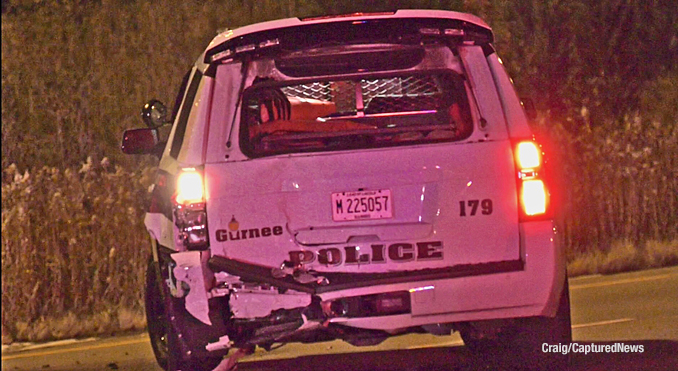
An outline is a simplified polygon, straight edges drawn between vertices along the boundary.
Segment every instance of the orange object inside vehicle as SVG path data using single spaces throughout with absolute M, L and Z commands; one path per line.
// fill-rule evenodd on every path
M 358 123 L 348 120 L 342 120 L 320 121 L 316 118 L 324 117 L 336 112 L 336 103 L 314 99 L 294 97 L 288 97 L 291 106 L 290 119 L 278 119 L 270 120 L 265 110 L 261 111 L 262 124 L 258 125 L 253 125 L 249 127 L 250 139 L 265 134 L 270 134 L 278 132 L 333 132 L 355 130 L 357 129 L 376 128 L 376 126 Z

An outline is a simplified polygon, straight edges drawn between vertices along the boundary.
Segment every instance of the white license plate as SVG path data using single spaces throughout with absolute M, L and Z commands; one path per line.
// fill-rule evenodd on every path
M 393 218 L 391 190 L 375 190 L 373 191 L 357 191 L 332 193 L 332 214 L 334 221 L 342 221 L 365 220 Z

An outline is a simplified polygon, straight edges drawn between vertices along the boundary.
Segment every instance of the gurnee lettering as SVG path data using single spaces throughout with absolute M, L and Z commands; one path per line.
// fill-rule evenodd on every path
M 283 234 L 283 230 L 282 226 L 273 226 L 275 227 L 270 227 L 246 229 L 231 231 L 223 229 L 218 229 L 215 233 L 215 237 L 218 242 L 232 241 L 252 239 L 275 236 L 279 236 Z

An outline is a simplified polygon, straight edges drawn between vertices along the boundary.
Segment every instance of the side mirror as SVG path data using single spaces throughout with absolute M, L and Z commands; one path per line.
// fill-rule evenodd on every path
M 169 122 L 168 111 L 165 105 L 161 102 L 155 99 L 153 99 L 144 105 L 141 115 L 143 120 L 147 127 L 152 128 L 156 128 L 165 124 Z
M 158 155 L 159 142 L 157 129 L 153 128 L 142 128 L 140 129 L 136 129 L 126 130 L 123 134 L 123 138 L 121 148 L 122 152 L 126 154 L 151 154 Z
M 537 112 L 534 103 L 532 99 L 528 97 L 521 97 L 520 100 L 521 100 L 521 104 L 523 107 L 525 111 L 527 117 L 530 121 L 534 121 L 537 117 Z

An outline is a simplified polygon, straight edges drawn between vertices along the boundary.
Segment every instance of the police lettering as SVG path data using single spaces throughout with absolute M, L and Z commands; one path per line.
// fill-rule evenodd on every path
M 443 260 L 443 245 L 441 241 L 432 241 L 430 242 L 420 242 L 415 244 L 405 243 L 395 243 L 388 246 L 377 244 L 370 245 L 370 249 L 362 249 L 357 246 L 347 246 L 343 248 L 343 255 L 341 249 L 337 248 L 327 248 L 321 249 L 316 252 L 309 250 L 295 250 L 289 252 L 290 261 L 296 264 L 309 264 L 313 262 L 317 259 L 318 263 L 328 266 L 337 266 L 343 264 L 347 265 L 384 263 L 388 260 L 396 262 L 439 260 Z
M 359 247 L 355 246 L 348 246 L 344 248 L 346 256 L 345 261 L 346 264 L 364 264 L 369 263 L 370 259 L 370 254 L 363 254 L 359 252 Z
M 342 256 L 341 251 L 337 248 L 328 248 L 326 249 L 322 249 L 318 251 L 318 262 L 323 265 L 330 266 L 330 265 L 335 266 L 341 265 L 342 261 Z
M 401 262 L 414 260 L 413 248 L 412 244 L 404 243 L 396 243 L 398 244 L 393 244 L 389 246 L 388 251 L 388 255 L 391 260 Z

